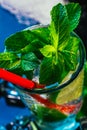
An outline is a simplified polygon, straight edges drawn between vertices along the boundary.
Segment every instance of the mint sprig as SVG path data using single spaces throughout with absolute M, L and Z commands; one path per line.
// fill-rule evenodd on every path
M 27 77 L 32 79 L 34 69 L 36 69 L 39 65 L 40 67 L 39 82 L 43 84 L 47 84 L 48 85 L 55 82 L 59 82 L 60 83 L 61 81 L 67 74 L 70 70 L 75 70 L 77 63 L 77 55 L 79 40 L 73 33 L 74 30 L 77 26 L 78 25 L 81 13 L 81 9 L 79 4 L 77 3 L 70 3 L 66 5 L 59 4 L 55 5 L 52 9 L 50 13 L 51 17 L 51 21 L 49 25 L 44 27 L 42 25 L 40 28 L 36 28 L 32 30 L 29 29 L 18 32 L 6 39 L 5 42 L 6 52 L 4 53 L 0 53 L 0 67 L 7 69 L 13 72 L 18 73 L 22 75 L 25 74 Z M 6 61 L 6 57 L 8 57 L 7 59 Z
M 57 82 L 61 82 L 61 81 L 70 70 L 74 70 L 76 66 L 77 62 L 77 52 L 79 45 L 78 47 L 79 42 L 80 42 L 78 38 L 77 38 L 71 33 L 76 27 L 78 23 L 79 17 L 80 19 L 80 14 L 81 12 L 79 4 L 75 4 L 73 3 L 71 4 L 65 5 L 59 4 L 53 7 L 51 13 L 51 23 L 49 29 L 50 30 L 51 44 L 48 50 L 48 46 L 44 46 L 41 50 L 41 52 L 44 56 L 45 57 L 41 64 L 40 75 L 40 82 L 43 83 L 49 84 L 59 81 Z M 70 9 L 71 7 L 72 11 L 71 13 L 71 9 L 69 13 L 69 9 Z M 48 57 L 49 59 L 46 58 Z
M 11 52 L 3 52 L 5 53 L 0 53 L 0 68 L 10 69 L 11 68 L 16 68 L 20 63 L 18 62 L 20 62 L 17 55 Z
M 50 43 L 49 38 L 48 40 L 49 36 L 49 32 L 48 27 L 46 28 L 40 28 L 36 31 L 37 30 L 32 30 L 30 31 L 29 29 L 25 30 L 23 30 L 12 35 L 5 40 L 5 43 L 6 51 L 12 51 L 16 53 L 16 52 L 19 53 L 29 53 L 27 52 L 32 51 L 36 49 L 39 50 L 37 49 L 42 48 L 46 43 L 47 45 L 49 41 Z M 47 36 L 48 38 L 46 38 Z
M 57 50 L 53 47 L 55 46 L 49 45 L 45 45 L 44 47 L 40 49 L 40 52 L 46 57 L 52 57 L 54 52 L 55 55 L 56 51 Z
M 67 12 L 69 21 L 70 31 L 72 31 L 78 26 L 80 17 L 81 15 L 81 8 L 78 3 L 74 4 L 76 3 L 70 3 L 66 5 L 65 5 Z
M 59 44 L 62 44 L 60 43 L 65 44 L 66 44 L 66 43 L 69 39 L 70 34 L 69 33 L 69 21 L 67 15 L 67 11 L 65 7 L 66 6 L 61 5 L 63 4 L 59 4 L 57 5 L 52 8 L 51 15 L 51 20 L 50 29 L 51 39 L 52 43 L 56 50 L 58 50 Z
M 39 61 L 37 57 L 36 57 L 34 53 L 30 52 L 22 56 L 21 60 L 21 64 L 22 68 L 24 71 L 28 71 L 33 70 L 38 67 L 39 63 Z

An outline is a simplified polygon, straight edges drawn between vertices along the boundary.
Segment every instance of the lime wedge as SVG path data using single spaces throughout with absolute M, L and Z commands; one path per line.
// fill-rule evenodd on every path
M 56 103 L 59 104 L 63 104 L 68 103 L 79 98 L 82 94 L 84 79 L 84 70 L 83 68 L 79 74 L 76 79 L 75 78 L 73 82 L 72 82 L 60 91 L 60 93 L 58 93 L 58 95 L 56 99 Z M 69 77 L 66 76 L 62 82 L 64 82 L 64 80 L 67 81 L 65 80 Z

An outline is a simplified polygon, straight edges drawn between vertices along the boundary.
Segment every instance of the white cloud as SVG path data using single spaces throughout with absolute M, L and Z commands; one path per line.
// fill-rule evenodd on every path
M 2 6 L 6 9 L 10 11 L 11 13 L 15 14 L 15 15 L 17 18 L 19 22 L 29 25 L 29 18 L 33 18 L 40 22 L 40 23 L 45 24 L 49 23 L 50 19 L 50 11 L 52 7 L 58 3 L 64 3 L 64 1 L 62 0 L 19 0 L 21 1 L 15 0 L 0 0 L 1 6 Z

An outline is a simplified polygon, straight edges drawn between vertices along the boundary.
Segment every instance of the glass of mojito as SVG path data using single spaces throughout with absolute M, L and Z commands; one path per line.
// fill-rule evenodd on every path
M 56 79 L 54 83 L 55 76 L 58 74 L 55 74 L 59 72 L 56 65 L 55 70 L 56 71 L 51 72 L 52 71 L 50 67 L 52 67 L 51 64 L 52 66 L 50 59 L 47 58 L 47 62 L 40 65 L 34 70 L 32 79 L 36 84 L 37 82 L 37 87 L 31 90 L 30 90 L 26 88 L 17 87 L 16 89 L 19 93 L 23 101 L 34 114 L 35 116 L 35 121 L 39 129 L 44 130 L 49 130 L 47 129 L 54 130 L 76 130 L 76 129 L 79 125 L 80 124 L 76 122 L 75 117 L 76 119 L 76 114 L 79 112 L 82 105 L 83 99 L 83 93 L 84 73 L 84 68 L 85 56 L 85 52 L 83 42 L 79 39 L 78 50 L 76 48 L 76 65 L 74 70 L 69 70 L 67 74 L 64 74 L 65 75 L 61 80 L 59 83 Z M 28 29 L 34 29 L 34 31 L 39 31 L 39 29 L 44 30 L 48 28 L 48 26 L 38 25 L 39 26 L 34 26 Z M 46 84 L 44 80 L 45 80 L 50 72 L 52 73 L 51 78 L 50 76 L 49 82 L 47 79 Z M 70 35 L 75 38 L 79 38 L 74 32 Z M 40 76 L 40 72 L 42 76 L 42 78 L 40 84 L 39 83 L 41 77 Z M 63 75 L 63 72 L 62 72 L 59 74 Z M 63 60 L 61 56 L 61 59 L 59 60 Z M 65 60 L 67 60 L 67 56 L 66 58 Z M 71 62 L 67 63 L 70 64 L 70 63 Z M 50 85 L 49 83 L 50 81 Z
M 19 93 L 23 102 L 27 105 L 29 109 L 33 112 L 37 128 L 34 129 L 47 130 L 74 130 L 78 127 L 79 123 L 77 123 L 75 119 L 77 114 L 80 110 L 83 100 L 83 90 L 84 74 L 85 52 L 84 46 L 82 41 L 78 35 L 74 31 L 77 26 L 79 22 L 81 11 L 80 7 L 78 3 L 70 3 L 66 5 L 63 5 L 59 3 L 52 8 L 51 13 L 51 21 L 49 25 L 37 25 L 30 27 L 15 34 L 6 39 L 5 44 L 5 48 L 6 46 L 5 52 L 0 54 L 0 60 L 1 64 L 0 67 L 11 71 L 17 74 L 25 77 L 33 81 L 37 85 L 33 89 L 25 88 L 18 86 L 14 86 Z

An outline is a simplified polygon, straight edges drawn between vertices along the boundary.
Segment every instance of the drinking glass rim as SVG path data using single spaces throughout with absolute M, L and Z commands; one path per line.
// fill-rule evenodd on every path
M 78 67 L 74 73 L 72 73 L 72 75 L 69 80 L 65 81 L 64 83 L 60 84 L 56 87 L 53 87 L 49 89 L 50 88 L 36 89 L 31 89 L 33 90 L 26 88 L 21 87 L 19 86 L 15 86 L 18 88 L 28 93 L 28 92 L 32 94 L 35 94 L 33 93 L 38 94 L 51 93 L 57 91 L 55 90 L 59 90 L 65 87 L 71 83 L 76 77 L 77 79 L 77 77 L 83 68 L 85 60 L 86 55 L 85 50 L 85 48 L 83 42 L 79 36 L 74 32 L 73 33 L 74 35 L 80 39 L 80 45 L 79 43 L 80 47 L 80 51 L 81 49 L 80 55 L 81 59 L 80 57 L 80 65 L 79 63 Z M 29 27 L 23 30 L 27 30 L 30 29 L 28 30 L 37 29 L 39 27 L 44 28 L 42 27 L 46 27 L 49 25 L 45 25 L 39 24 L 38 25 L 34 25 Z

